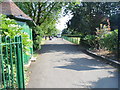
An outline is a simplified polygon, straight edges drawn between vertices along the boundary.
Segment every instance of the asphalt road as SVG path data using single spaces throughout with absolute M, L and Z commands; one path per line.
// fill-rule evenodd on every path
M 30 75 L 30 80 L 27 86 L 27 88 L 118 88 L 118 73 L 117 69 L 109 65 L 86 54 L 82 52 L 80 47 L 73 44 L 65 40 L 59 39 L 61 38 L 57 39 L 56 38 L 54 39 L 46 42 L 46 43 L 39 52 L 40 53 L 38 57 L 37 56 L 37 61 L 32 63 L 29 69 L 30 69 L 31 74 Z

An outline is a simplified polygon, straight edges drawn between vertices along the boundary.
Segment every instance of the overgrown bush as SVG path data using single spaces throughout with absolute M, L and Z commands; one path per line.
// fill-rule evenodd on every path
M 86 35 L 83 39 L 85 42 L 86 43 L 92 48 L 95 48 L 93 49 L 97 48 L 97 37 L 94 35 Z
M 117 53 L 117 45 L 118 37 L 117 39 L 118 34 L 118 30 L 110 31 L 108 27 L 104 25 L 104 27 L 101 23 L 100 28 L 101 29 L 98 29 L 96 33 L 97 35 L 99 46 L 100 49 L 105 49 L 110 51 L 115 54 Z
M 46 23 L 41 24 L 40 27 L 38 24 L 35 28 L 34 26 L 33 33 L 33 39 L 34 45 L 33 43 L 34 50 L 38 50 L 41 49 L 41 43 L 43 36 L 48 36 L 46 37 L 53 36 L 54 36 L 58 34 L 59 32 L 60 31 L 55 28 L 55 24 L 46 22 Z
M 10 37 L 12 41 L 10 42 L 14 42 L 14 38 L 16 35 L 20 35 L 22 36 L 23 52 L 27 54 L 28 55 L 30 55 L 30 48 L 32 45 L 32 40 L 29 39 L 29 36 L 26 32 L 25 34 L 22 30 L 24 29 L 20 26 L 19 26 L 15 20 L 7 18 L 5 15 L 0 14 L 0 21 L 1 19 L 0 28 L 0 36 L 5 37 L 5 36 L 9 36 Z M 10 60 L 11 56 L 10 55 L 6 56 L 6 51 L 5 53 L 6 49 L 6 48 L 5 44 L 2 48 L 3 53 L 2 51 L 3 58 L 4 60 L 2 62 L 4 66 L 4 73 L 6 82 L 8 80 L 8 76 L 12 77 L 11 74 L 12 74 L 12 70 L 9 68 L 11 68 L 10 64 L 11 62 L 7 60 Z M 13 50 L 12 54 L 13 64 L 13 75 L 14 79 L 13 84 L 15 85 L 13 85 L 15 88 L 19 88 L 17 86 L 17 75 L 16 71 L 17 69 L 15 63 L 16 62 L 15 59 L 15 53 Z M 10 52 L 10 47 L 8 44 L 7 48 L 8 52 L 7 50 L 8 55 Z M 9 88 L 11 87 L 12 89 L 12 84 L 10 84 L 9 87 L 7 86 Z M 3 82 L 2 80 L 2 88 L 4 87 Z M 4 43 L 4 42 L 5 41 L 1 42 Z M 26 79 L 26 74 L 25 77 Z M 11 80 L 10 82 L 12 83 Z
M 33 33 L 33 44 L 34 42 L 33 46 L 34 50 L 39 50 L 41 48 L 41 44 L 42 38 L 44 35 L 44 33 L 40 26 L 36 26 L 35 28 L 34 26 Z
M 29 35 L 26 33 L 21 31 L 24 29 L 19 25 L 17 23 L 15 20 L 7 18 L 6 17 L 5 15 L 0 14 L 0 18 L 1 22 L 0 27 L 0 34 L 3 36 L 1 37 L 8 36 L 13 39 L 15 35 L 21 35 L 22 36 L 23 50 L 28 56 L 30 53 L 29 54 L 30 50 L 29 48 L 32 47 L 32 40 L 29 39 Z
M 106 34 L 105 34 L 103 38 L 101 38 L 100 43 L 101 41 L 101 46 L 110 51 L 114 53 L 115 54 L 117 54 L 117 45 L 118 37 L 117 39 L 118 35 L 118 30 L 115 30 L 110 32 Z
M 108 50 L 113 53 L 116 54 L 117 54 L 117 45 L 118 37 L 117 39 L 118 35 L 118 30 L 111 31 L 107 29 L 109 28 L 107 26 L 103 26 L 101 25 L 100 29 L 97 29 L 96 35 L 86 35 L 83 39 L 84 41 L 85 39 L 85 41 L 91 48 L 98 49 L 103 49 Z

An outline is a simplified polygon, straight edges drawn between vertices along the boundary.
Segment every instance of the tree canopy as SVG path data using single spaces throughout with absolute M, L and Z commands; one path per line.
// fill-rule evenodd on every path
M 73 6 L 70 5 L 67 9 L 66 7 L 66 10 L 70 10 L 72 15 L 74 16 L 69 21 L 67 24 L 68 28 L 67 30 L 68 30 L 72 33 L 76 33 L 80 32 L 78 33 L 91 34 L 95 34 L 96 28 L 99 27 L 101 23 L 104 24 L 108 25 L 110 23 L 112 29 L 116 29 L 118 27 L 114 26 L 116 25 L 115 21 L 116 23 L 116 17 L 117 13 L 116 12 L 119 7 L 120 3 L 114 2 L 115 3 L 109 2 L 83 2 L 77 5 Z M 110 19 L 110 21 L 107 21 L 107 19 Z
M 85 35 L 90 34 L 96 34 L 96 28 L 100 26 L 100 24 L 109 25 L 112 30 L 116 29 L 118 27 L 116 26 L 117 20 L 117 10 L 119 9 L 120 3 L 116 2 L 83 2 L 79 3 L 73 2 L 65 2 L 67 3 L 59 2 L 16 2 L 17 5 L 28 15 L 32 18 L 35 23 L 36 23 L 37 27 L 33 29 L 33 41 L 38 40 L 40 40 L 37 38 L 44 35 L 49 36 L 56 34 L 58 31 L 55 26 L 55 25 L 57 21 L 60 16 L 60 14 L 63 7 L 64 9 L 64 13 L 65 15 L 68 14 L 69 11 L 73 16 L 67 23 L 68 28 L 64 30 L 63 29 L 63 33 L 76 34 L 81 34 Z M 39 44 L 39 41 L 38 42 Z
M 45 36 L 51 36 L 57 34 L 58 30 L 57 30 L 55 25 L 57 21 L 60 16 L 59 15 L 61 11 L 64 4 L 61 2 L 16 2 L 16 3 L 25 13 L 31 17 L 36 24 L 37 26 L 33 28 L 33 36 L 34 48 L 38 49 L 36 48 L 38 48 L 42 37 Z

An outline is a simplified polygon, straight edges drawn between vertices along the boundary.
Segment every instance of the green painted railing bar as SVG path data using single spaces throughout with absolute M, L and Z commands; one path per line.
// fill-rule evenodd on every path
M 22 44 L 21 37 L 16 37 L 15 40 L 16 42 L 20 42 L 20 44 L 16 44 L 17 60 L 18 60 L 17 63 L 17 75 L 18 77 L 17 76 L 18 80 L 18 87 L 21 88 L 25 88 L 24 83 L 24 75 L 23 64 L 22 51 Z M 19 52 L 19 53 L 18 54 L 18 52 Z
M 24 90 L 25 88 L 25 83 L 24 78 L 25 80 L 24 75 L 24 63 L 23 52 L 22 47 L 23 49 L 22 43 L 20 44 L 21 54 L 21 72 L 23 73 L 21 73 L 23 85 Z M 20 42 L 22 42 L 22 37 L 20 35 Z
M 18 22 L 18 24 L 22 26 L 23 29 L 22 32 L 27 33 L 29 35 L 29 39 L 32 40 L 32 28 L 31 30 L 30 26 L 28 26 L 26 22 Z M 28 64 L 30 59 L 33 54 L 33 48 L 29 47 L 30 51 L 29 53 L 32 55 L 27 55 L 24 51 L 23 56 L 24 60 L 24 64 Z
M 12 85 L 11 85 L 13 89 L 14 85 L 14 79 L 13 66 L 13 62 L 12 53 L 13 49 L 12 51 L 12 45 L 10 44 L 10 60 L 11 70 L 11 76 L 12 82 L 11 80 Z M 9 43 L 12 43 L 11 42 L 11 38 L 9 41 Z
M 1 88 L 0 86 L 1 90 L 2 88 L 4 86 L 5 87 L 6 87 L 5 75 L 4 70 L 3 57 L 2 50 L 3 52 L 2 48 L 2 44 L 1 46 L 2 42 L 2 37 L 0 35 L 0 49 L 1 61 L 1 70 L 2 72 L 1 79 L 2 77 L 1 81 Z M 3 84 L 4 85 L 2 86 L 2 79 L 3 80 Z
M 30 51 L 30 54 L 32 55 L 26 55 L 26 53 L 23 53 L 24 61 L 25 64 L 29 64 L 28 63 L 30 59 L 33 54 L 33 48 L 29 47 Z M 32 40 L 32 29 L 30 29 L 30 27 L 26 25 L 22 26 L 24 27 L 23 32 L 25 32 L 29 35 L 29 39 Z
M 20 36 L 15 36 L 14 39 L 9 38 L 11 37 L 5 36 L 7 37 L 0 38 L 0 52 L 1 64 L 1 68 L 0 68 L 2 72 L 2 81 L 1 85 L 2 83 L 1 88 L 4 89 L 9 89 L 18 88 L 23 90 L 25 89 L 24 76 L 24 68 L 23 64 L 24 64 L 23 60 L 22 45 L 22 37 Z
M 5 55 L 6 63 L 7 63 L 6 68 L 7 70 L 5 71 L 9 74 L 6 75 L 6 78 L 7 80 L 6 79 L 7 85 L 8 88 L 10 85 L 10 77 L 9 70 L 10 68 L 9 67 L 8 54 L 8 45 L 6 45 L 5 49 L 5 53 L 6 57 Z M 8 42 L 7 43 L 8 39 L 7 41 L 8 37 L 7 37 L 6 36 L 5 41 L 7 44 Z

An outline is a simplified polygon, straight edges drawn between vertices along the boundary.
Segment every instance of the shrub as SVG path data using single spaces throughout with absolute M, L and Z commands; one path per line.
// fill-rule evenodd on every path
M 97 37 L 94 35 L 87 35 L 82 39 L 85 40 L 86 43 L 92 48 L 97 48 Z
M 15 41 L 13 41 L 15 36 L 17 35 L 21 35 L 22 36 L 23 50 L 27 55 L 30 55 L 30 47 L 32 46 L 32 42 L 29 38 L 29 35 L 26 33 L 22 32 L 23 28 L 20 26 L 19 26 L 15 20 L 7 18 L 6 17 L 5 15 L 0 14 L 0 21 L 1 19 L 0 28 L 0 34 L 2 37 L 9 36 L 11 39 L 13 43 Z M 15 64 L 16 62 L 15 57 L 15 53 L 14 51 L 12 52 L 13 66 L 10 65 L 11 62 L 10 61 L 11 55 L 6 56 L 6 48 L 8 53 L 9 55 L 11 48 L 10 50 L 10 46 L 7 46 L 7 49 L 6 47 L 5 44 L 2 48 L 3 53 L 2 51 L 2 53 L 4 61 L 3 59 L 2 62 L 4 66 L 4 71 L 3 71 L 5 76 L 5 80 L 8 81 L 8 79 L 10 82 L 9 81 L 10 86 L 9 84 L 10 88 L 11 88 L 16 87 L 14 88 L 18 88 L 17 85 L 17 81 L 16 77 L 17 79 L 17 72 L 16 74 L 17 69 L 16 71 L 17 68 Z M 12 78 L 11 79 L 10 81 L 9 79 L 8 77 L 8 76 L 13 77 L 10 75 L 12 75 L 12 73 L 14 78 L 13 80 L 15 81 L 12 81 Z M 14 85 L 13 86 L 13 87 L 12 86 L 11 81 L 13 82 Z M 3 82 L 2 80 L 2 87 L 4 87 Z M 11 67 L 13 67 L 13 73 L 12 72 Z M 5 83 L 7 84 L 9 82 Z M 26 79 L 26 74 L 25 77 Z M 3 41 L 2 43 L 4 43 Z
M 118 37 L 117 39 L 118 35 L 118 30 L 113 30 L 115 31 L 112 31 L 104 35 L 103 39 L 102 37 L 100 41 L 102 46 L 108 50 L 116 54 L 117 52 L 117 45 Z
M 89 48 L 100 49 L 104 49 L 108 50 L 113 53 L 116 54 L 117 54 L 117 45 L 118 37 L 117 39 L 118 35 L 118 30 L 116 30 L 112 31 L 108 30 L 108 27 L 104 25 L 102 29 L 102 24 L 100 28 L 101 29 L 97 29 L 96 35 L 87 35 L 82 39 L 85 40 L 85 42 L 91 47 Z
M 0 26 L 0 32 L 3 38 L 3 36 L 9 36 L 10 38 L 14 38 L 15 35 L 21 35 L 23 39 L 22 38 L 23 47 L 23 51 L 28 55 L 30 51 L 30 49 L 28 48 L 32 47 L 32 42 L 29 38 L 29 35 L 26 33 L 21 31 L 24 29 L 19 25 L 17 23 L 15 20 L 7 18 L 6 17 L 5 15 L 0 14 L 0 20 L 2 20 Z
M 41 44 L 42 38 L 44 35 L 44 33 L 41 27 L 40 26 L 36 26 L 35 28 L 34 26 L 33 35 L 33 44 L 34 42 L 33 46 L 34 50 L 39 50 L 41 48 Z
M 114 53 L 115 55 L 117 52 L 117 45 L 118 37 L 117 39 L 118 34 L 118 30 L 110 31 L 107 25 L 106 27 L 104 24 L 104 27 L 101 23 L 100 28 L 101 29 L 98 29 L 96 33 L 97 35 L 99 46 L 99 48 L 108 50 Z

